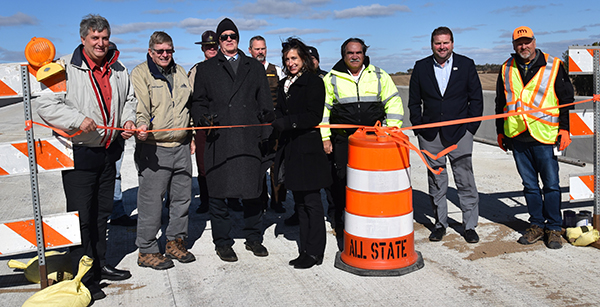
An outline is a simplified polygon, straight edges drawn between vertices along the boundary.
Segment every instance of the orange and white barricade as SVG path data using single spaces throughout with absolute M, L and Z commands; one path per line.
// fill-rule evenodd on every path
M 590 137 L 594 135 L 594 115 L 593 110 L 571 110 L 569 114 L 569 130 L 572 137 Z
M 414 249 L 414 238 L 412 196 L 410 177 L 409 150 L 395 143 L 388 135 L 375 135 L 366 128 L 361 128 L 349 138 L 349 143 L 344 240 L 344 252 L 338 252 L 335 263 L 337 268 L 362 276 L 398 276 L 418 270 L 424 266 L 421 254 Z M 407 137 L 400 132 L 400 136 Z
M 594 174 L 586 174 L 584 175 L 571 175 L 569 178 L 569 196 L 571 202 L 583 201 L 592 200 L 594 197 Z
M 36 157 L 36 161 L 39 171 L 62 170 L 72 169 L 74 165 L 73 158 L 72 144 L 70 140 L 57 135 L 56 137 L 35 141 Z M 27 142 L 19 142 L 15 143 L 0 143 L 0 176 L 26 174 L 30 173 L 28 154 L 28 146 Z
M 67 212 L 43 217 L 43 228 L 45 247 L 50 249 L 78 245 L 81 244 L 80 230 L 78 212 Z M 33 219 L 0 223 L 0 238 L 2 238 L 2 243 L 0 246 L 0 256 L 30 252 L 35 252 L 37 248 L 35 223 Z

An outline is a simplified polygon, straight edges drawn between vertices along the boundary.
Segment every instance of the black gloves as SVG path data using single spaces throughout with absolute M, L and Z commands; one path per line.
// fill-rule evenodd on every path
M 206 126 L 204 127 L 212 126 L 216 125 L 215 119 L 219 116 L 216 114 L 205 114 L 200 118 L 200 122 L 198 124 L 201 126 Z
M 276 117 L 274 112 L 270 111 L 263 111 L 262 113 L 257 116 L 260 122 L 263 123 L 269 123 L 275 120 Z

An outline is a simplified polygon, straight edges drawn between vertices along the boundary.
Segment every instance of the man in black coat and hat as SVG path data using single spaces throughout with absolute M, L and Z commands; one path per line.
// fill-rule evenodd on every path
M 195 125 L 216 127 L 208 133 L 205 149 L 204 161 L 210 199 L 209 206 L 213 239 L 217 254 L 223 261 L 237 261 L 237 256 L 232 247 L 234 242 L 230 235 L 231 222 L 225 198 L 242 198 L 245 224 L 246 249 L 253 252 L 257 256 L 267 256 L 269 251 L 263 246 L 262 221 L 263 208 L 259 197 L 262 191 L 262 180 L 266 170 L 263 145 L 272 131 L 270 127 L 257 126 L 274 120 L 273 104 L 265 71 L 261 64 L 238 49 L 239 31 L 231 19 L 225 18 L 219 24 L 216 31 L 219 42 L 220 50 L 216 56 L 199 64 L 196 73 L 191 111 Z M 250 125 L 243 128 L 217 128 L 230 125 Z

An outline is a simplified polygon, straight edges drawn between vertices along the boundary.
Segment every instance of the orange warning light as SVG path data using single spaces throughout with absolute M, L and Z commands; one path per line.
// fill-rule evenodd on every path
M 55 47 L 51 41 L 45 38 L 39 38 L 33 37 L 30 42 L 26 45 L 24 53 L 27 60 L 29 64 L 36 67 L 40 67 L 46 64 L 51 62 L 54 58 L 56 52 Z

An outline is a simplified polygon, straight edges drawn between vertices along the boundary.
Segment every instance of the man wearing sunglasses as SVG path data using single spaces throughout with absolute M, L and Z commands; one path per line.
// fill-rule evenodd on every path
M 273 104 L 265 71 L 259 62 L 247 56 L 238 48 L 239 38 L 237 26 L 230 19 L 226 18 L 219 23 L 216 31 L 220 48 L 216 56 L 199 64 L 196 72 L 192 104 L 192 115 L 195 124 L 201 126 L 217 126 L 207 136 L 204 159 L 209 195 L 209 210 L 211 218 L 212 234 L 217 254 L 223 261 L 237 261 L 237 256 L 232 247 L 234 242 L 230 234 L 231 222 L 225 198 L 242 198 L 245 224 L 246 249 L 252 251 L 255 256 L 268 256 L 268 250 L 263 246 L 262 221 L 263 208 L 259 197 L 262 191 L 262 180 L 268 166 L 261 146 L 268 138 L 272 130 L 269 126 L 257 126 L 274 120 Z M 230 125 L 249 125 L 243 128 L 218 129 L 218 127 Z
M 194 152 L 195 147 L 189 130 L 172 130 L 178 128 L 187 128 L 190 124 L 189 102 L 192 91 L 185 70 L 174 62 L 173 57 L 174 49 L 172 39 L 166 32 L 156 31 L 150 37 L 147 60 L 134 68 L 130 74 L 138 101 L 137 112 L 137 126 L 143 131 L 138 134 L 134 158 L 138 172 L 139 187 L 138 194 L 138 223 L 136 244 L 139 248 L 138 265 L 159 270 L 174 267 L 173 258 L 184 264 L 194 261 L 195 257 L 186 247 L 188 228 L 188 211 L 191 200 L 192 174 L 191 156 Z M 168 225 L 164 233 L 167 241 L 164 255 L 160 252 L 156 236 L 161 226 L 163 196 L 167 190 L 170 203 Z M 146 132 L 146 130 L 163 130 L 167 131 Z

